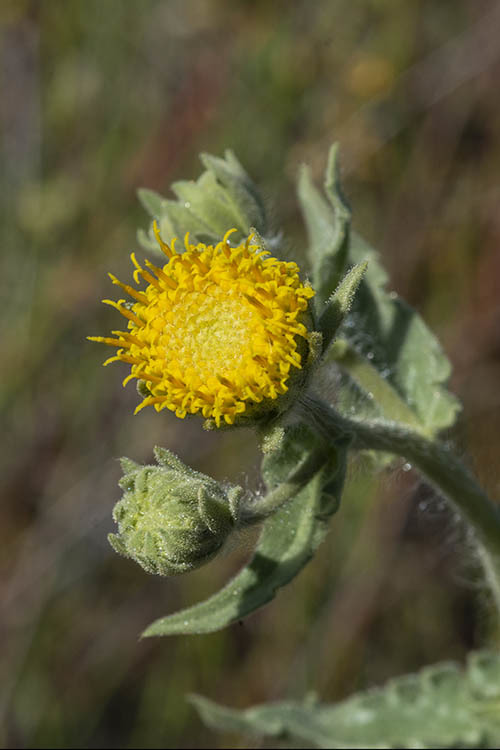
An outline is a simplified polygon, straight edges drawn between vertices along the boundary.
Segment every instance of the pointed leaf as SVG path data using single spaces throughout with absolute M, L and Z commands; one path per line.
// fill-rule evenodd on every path
M 212 228 L 200 217 L 191 211 L 189 207 L 182 203 L 168 200 L 166 203 L 166 213 L 161 217 L 160 224 L 161 235 L 169 242 L 176 236 L 180 242 L 176 250 L 182 252 L 184 237 L 188 231 L 191 236 L 191 241 L 203 241 L 210 242 L 215 238 L 219 239 Z
M 225 160 L 205 153 L 200 157 L 204 166 L 214 174 L 217 179 L 226 190 L 226 194 L 233 205 L 239 217 L 244 234 L 248 234 L 251 228 L 255 227 L 261 236 L 267 233 L 267 225 L 264 207 L 258 191 L 253 182 L 237 159 L 233 152 L 227 150 L 225 154 Z
M 350 311 L 338 331 L 338 339 L 329 348 L 325 358 L 327 368 L 335 363 L 340 371 L 340 381 L 337 385 L 336 408 L 350 416 L 400 421 L 428 437 L 435 437 L 437 433 L 453 424 L 460 406 L 456 398 L 446 390 L 445 384 L 451 372 L 451 367 L 437 340 L 418 314 L 394 293 L 386 291 L 387 275 L 380 263 L 377 252 L 349 227 L 350 216 L 339 185 L 338 154 L 336 145 L 330 152 L 325 184 L 330 206 L 312 184 L 307 173 L 303 173 L 298 187 L 310 240 L 315 283 L 320 303 L 326 299 L 325 291 L 335 274 L 343 273 L 344 266 L 368 262 L 367 271 L 358 288 Z M 328 328 L 330 311 L 319 304 L 320 327 Z
M 339 395 L 339 407 L 351 415 L 353 406 L 357 415 L 375 416 L 404 422 L 428 437 L 433 437 L 441 430 L 453 424 L 460 406 L 456 398 L 446 390 L 445 384 L 451 372 L 451 367 L 436 338 L 415 310 L 394 293 L 389 293 L 385 288 L 387 277 L 377 258 L 375 251 L 354 234 L 349 247 L 350 260 L 356 263 L 368 258 L 368 270 L 360 285 L 349 314 L 339 333 L 348 344 L 342 348 L 332 349 L 331 356 L 336 360 L 347 377 L 342 384 Z
M 136 192 L 141 203 L 148 212 L 153 218 L 161 216 L 163 212 L 165 199 L 158 193 L 152 190 L 145 188 L 139 188 Z
M 366 261 L 353 267 L 342 280 L 335 291 L 327 302 L 319 321 L 319 329 L 323 336 L 323 347 L 326 349 L 331 340 L 334 338 L 339 327 L 345 319 L 353 303 L 354 297 L 368 265 Z
M 181 180 L 173 184 L 172 189 L 178 200 L 168 200 L 152 190 L 144 189 L 138 190 L 139 199 L 151 216 L 158 219 L 162 236 L 167 243 L 176 237 L 180 240 L 180 251 L 182 252 L 181 244 L 188 231 L 191 242 L 218 243 L 229 229 L 236 228 L 239 233 L 232 236 L 231 241 L 239 242 L 249 234 L 252 227 L 265 237 L 267 230 L 267 224 L 263 203 L 254 184 L 232 152 L 226 151 L 224 159 L 205 154 L 200 157 L 206 169 L 196 181 Z M 151 223 L 147 233 L 139 229 L 138 240 L 145 249 L 159 251 Z
M 315 304 L 321 311 L 322 305 L 335 290 L 347 268 L 347 254 L 351 213 L 341 192 L 339 177 L 338 145 L 334 144 L 330 151 L 325 181 L 325 189 L 330 202 L 327 202 L 313 184 L 309 169 L 304 166 L 299 177 L 298 196 L 305 219 L 309 240 L 309 253 L 312 269 L 312 281 L 316 291 Z
M 450 663 L 443 663 L 424 669 L 419 673 L 390 680 L 385 686 L 359 693 L 338 704 L 328 705 L 309 700 L 302 702 L 291 701 L 258 706 L 244 710 L 236 710 L 220 706 L 200 696 L 189 697 L 205 724 L 215 729 L 290 740 L 296 745 L 301 743 L 322 748 L 446 748 L 465 747 L 472 748 L 497 747 L 500 740 L 500 654 L 491 652 L 478 652 L 470 657 L 465 671 Z
M 150 236 L 143 228 L 138 228 L 136 235 L 138 243 L 143 249 L 149 252 L 158 252 L 159 250 L 158 243 L 151 232 Z
M 205 172 L 197 182 L 189 181 L 180 181 L 172 184 L 172 189 L 189 211 L 202 221 L 211 231 L 215 237 L 221 238 L 228 229 L 235 227 L 243 235 L 248 234 L 249 229 L 239 213 L 231 203 L 213 175 Z

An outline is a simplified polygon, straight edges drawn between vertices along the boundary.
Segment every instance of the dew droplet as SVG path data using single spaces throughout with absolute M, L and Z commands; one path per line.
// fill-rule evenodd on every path
M 411 471 L 412 467 L 411 463 L 406 462 L 402 467 L 402 470 L 405 472 Z
M 187 210 L 188 209 L 191 207 L 191 203 L 188 201 L 187 200 L 184 204 L 184 206 Z

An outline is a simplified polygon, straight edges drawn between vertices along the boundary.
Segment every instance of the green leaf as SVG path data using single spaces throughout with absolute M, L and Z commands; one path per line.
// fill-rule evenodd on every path
M 267 222 L 263 204 L 255 185 L 231 151 L 226 151 L 224 159 L 201 153 L 200 158 L 206 169 L 196 181 L 183 180 L 174 183 L 171 188 L 178 200 L 167 200 L 157 193 L 144 188 L 137 191 L 141 202 L 152 217 L 158 219 L 162 237 L 168 244 L 176 236 L 180 241 L 178 249 L 182 251 L 182 243 L 185 235 L 189 231 L 191 243 L 201 242 L 214 244 L 220 241 L 228 230 L 234 228 L 238 230 L 231 240 L 242 241 L 254 227 L 260 235 L 265 236 L 267 231 Z M 138 241 L 147 250 L 159 250 L 151 223 L 147 233 L 142 230 L 138 231 Z
M 311 458 L 316 458 L 316 465 L 318 469 L 323 462 L 327 460 L 329 449 L 326 453 L 324 442 L 309 426 L 302 422 L 296 422 L 283 427 L 273 428 L 281 430 L 272 450 L 267 450 L 262 460 L 261 471 L 267 489 L 271 490 L 288 482 L 296 474 L 301 472 L 303 467 L 310 463 Z
M 184 206 L 189 206 L 189 213 L 194 215 L 202 221 L 209 229 L 213 238 L 221 238 L 229 228 L 235 227 L 243 237 L 249 230 L 239 215 L 235 211 L 213 173 L 207 172 L 197 182 L 189 181 L 182 181 L 172 184 L 172 190 L 184 204 Z
M 243 232 L 247 235 L 251 228 L 255 227 L 261 236 L 266 234 L 267 224 L 263 202 L 254 184 L 232 151 L 226 150 L 224 160 L 203 152 L 200 157 L 203 164 L 215 177 L 224 188 L 227 196 L 235 211 L 235 215 L 239 215 Z
M 139 188 L 136 192 L 141 203 L 148 212 L 153 218 L 158 217 L 163 213 L 165 199 L 157 192 L 146 188 Z
M 291 701 L 258 706 L 244 710 L 236 710 L 220 706 L 200 696 L 191 696 L 190 700 L 196 708 L 205 724 L 215 729 L 283 739 L 324 748 L 448 748 L 465 747 L 472 748 L 497 747 L 500 740 L 500 654 L 488 652 L 477 652 L 469 657 L 467 668 L 463 670 L 453 663 L 444 663 L 423 669 L 420 673 L 400 677 L 390 681 L 384 686 L 356 694 L 344 701 L 333 705 L 322 704 L 310 699 L 300 702 Z
M 323 347 L 326 348 L 335 335 L 339 327 L 345 319 L 352 305 L 357 290 L 367 268 L 367 261 L 354 266 L 346 275 L 342 280 L 335 291 L 327 302 L 321 315 L 318 325 L 320 331 L 323 337 Z
M 273 599 L 278 589 L 288 583 L 297 575 L 310 559 L 326 533 L 326 519 L 338 508 L 345 475 L 346 447 L 343 443 L 336 448 L 331 446 L 330 457 L 297 494 L 264 522 L 263 529 L 252 560 L 222 589 L 206 600 L 191 607 L 158 620 L 148 627 L 142 635 L 147 636 L 214 632 L 240 620 Z M 281 471 L 284 477 L 297 466 L 295 460 L 282 461 L 275 457 L 266 456 L 264 474 L 270 486 L 276 486 Z M 284 440 L 277 452 L 282 456 L 288 455 L 292 440 Z M 299 429 L 294 435 L 304 436 L 304 429 Z
M 331 354 L 347 377 L 342 381 L 339 396 L 339 407 L 350 416 L 355 409 L 356 415 L 374 416 L 403 422 L 427 437 L 435 437 L 439 431 L 452 425 L 460 408 L 458 400 L 446 389 L 445 384 L 451 373 L 451 367 L 436 338 L 415 310 L 397 295 L 386 291 L 387 276 L 374 250 L 354 233 L 350 241 L 349 258 L 352 263 L 368 260 L 367 272 L 359 287 L 349 315 L 340 330 L 340 337 L 348 343 L 342 351 L 333 349 Z
M 329 325 L 329 309 L 323 304 L 328 286 L 343 273 L 345 267 L 369 261 L 366 273 L 360 282 L 349 313 L 338 331 L 339 337 L 327 350 L 323 361 L 330 370 L 333 362 L 340 375 L 336 396 L 336 407 L 347 416 L 383 419 L 404 423 L 424 436 L 432 438 L 441 430 L 453 425 L 460 407 L 459 401 L 444 387 L 452 369 L 436 338 L 416 312 L 394 293 L 386 291 L 387 275 L 379 261 L 378 254 L 358 235 L 349 229 L 350 215 L 343 199 L 339 182 L 338 153 L 335 145 L 331 150 L 326 174 L 325 189 L 330 201 L 330 206 L 312 184 L 307 173 L 303 173 L 299 186 L 299 196 L 304 212 L 310 240 L 314 282 L 318 291 L 317 298 L 320 303 L 318 314 L 326 329 Z
M 138 228 L 136 235 L 138 244 L 144 249 L 149 252 L 154 251 L 156 254 L 159 250 L 157 241 L 152 234 L 150 235 L 143 230 L 142 228 Z
M 177 238 L 179 242 L 177 246 L 177 251 L 183 252 L 183 243 L 186 232 L 190 233 L 192 242 L 196 241 L 209 243 L 219 241 L 219 237 L 211 226 L 182 202 L 169 200 L 165 202 L 165 211 L 159 219 L 160 234 L 167 243 L 171 242 L 173 238 Z M 154 236 L 153 228 L 150 228 L 150 236 Z
M 305 219 L 309 240 L 309 255 L 312 268 L 312 282 L 316 291 L 315 304 L 321 311 L 324 302 L 328 300 L 338 285 L 348 266 L 347 255 L 351 212 L 341 192 L 339 176 L 338 144 L 334 144 L 330 150 L 325 179 L 325 189 L 329 202 L 325 200 L 313 184 L 309 169 L 304 165 L 299 177 L 298 196 Z

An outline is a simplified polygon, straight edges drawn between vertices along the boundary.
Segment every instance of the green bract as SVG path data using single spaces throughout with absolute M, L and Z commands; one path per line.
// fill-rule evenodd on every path
M 158 220 L 161 235 L 169 241 L 174 237 L 183 239 L 187 232 L 199 242 L 210 244 L 217 244 L 229 229 L 234 227 L 238 230 L 233 237 L 234 242 L 242 241 L 254 229 L 265 239 L 269 241 L 267 221 L 263 204 L 254 184 L 231 150 L 227 150 L 223 159 L 207 154 L 202 154 L 200 158 L 206 169 L 197 181 L 184 180 L 173 183 L 171 187 L 178 200 L 168 200 L 150 189 L 140 189 L 137 195 L 150 215 Z M 138 240 L 145 249 L 158 252 L 158 244 L 155 240 L 151 222 L 148 233 L 141 229 L 138 232 Z
M 121 460 L 124 475 L 119 484 L 124 490 L 124 496 L 115 506 L 113 517 L 118 525 L 119 534 L 109 534 L 109 541 L 117 552 L 138 562 L 147 572 L 163 575 L 172 575 L 186 572 L 202 565 L 217 553 L 234 527 L 238 512 L 238 502 L 241 492 L 240 488 L 232 487 L 226 492 L 220 484 L 208 477 L 187 467 L 169 451 L 157 447 L 154 452 L 159 466 L 141 466 L 126 458 Z

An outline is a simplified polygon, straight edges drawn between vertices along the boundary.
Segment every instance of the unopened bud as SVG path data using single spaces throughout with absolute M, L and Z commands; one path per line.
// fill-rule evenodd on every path
M 115 551 L 138 562 L 147 572 L 163 575 L 173 575 L 189 571 L 204 564 L 216 555 L 233 529 L 238 517 L 238 503 L 243 491 L 238 487 L 225 488 L 213 479 L 184 465 L 176 456 L 164 449 L 156 448 L 155 453 L 158 466 L 142 466 L 126 458 L 121 460 L 124 475 L 119 483 L 125 494 L 114 508 L 113 517 L 118 526 L 118 534 L 110 534 L 108 538 Z

